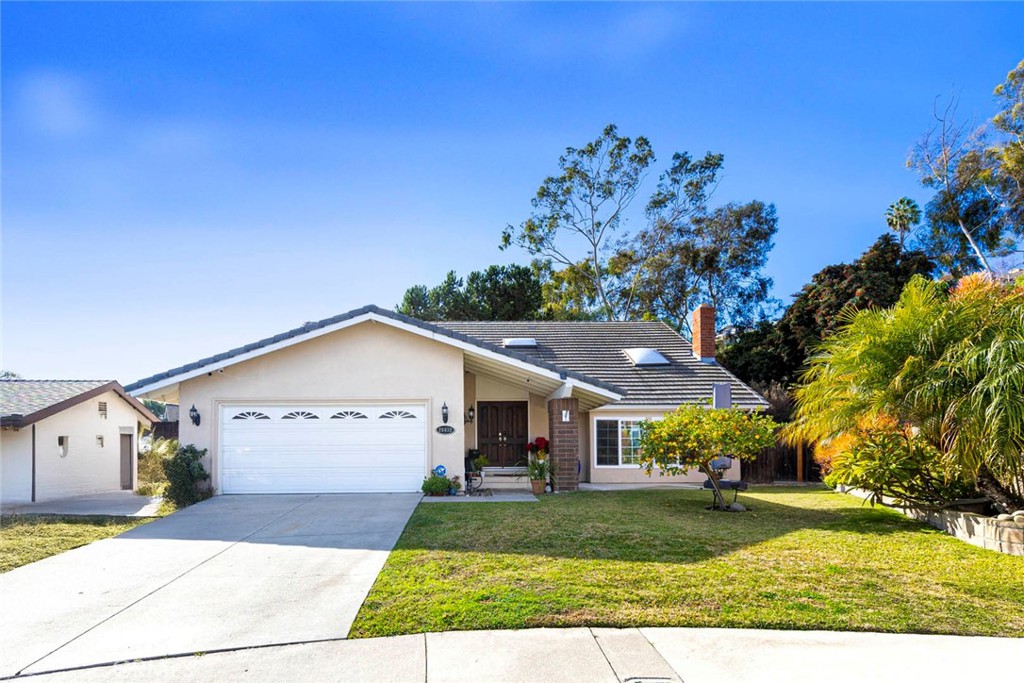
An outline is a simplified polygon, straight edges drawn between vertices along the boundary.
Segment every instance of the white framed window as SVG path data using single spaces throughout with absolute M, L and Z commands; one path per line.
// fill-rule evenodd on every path
M 640 449 L 640 422 L 645 418 L 595 418 L 595 466 L 600 467 L 611 467 L 634 466 L 639 465 Z

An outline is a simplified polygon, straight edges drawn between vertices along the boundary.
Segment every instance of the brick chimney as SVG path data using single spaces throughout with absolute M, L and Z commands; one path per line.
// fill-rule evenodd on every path
M 692 325 L 692 347 L 694 356 L 703 362 L 711 363 L 715 362 L 715 339 L 716 335 L 715 320 L 715 308 L 707 304 L 702 304 L 694 311 Z

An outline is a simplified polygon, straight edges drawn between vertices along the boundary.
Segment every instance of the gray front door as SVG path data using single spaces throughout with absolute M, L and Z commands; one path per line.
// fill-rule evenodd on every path
M 120 469 L 121 475 L 121 489 L 126 490 L 131 490 L 133 481 L 133 447 L 133 436 L 129 434 L 120 434 L 120 451 L 121 465 Z

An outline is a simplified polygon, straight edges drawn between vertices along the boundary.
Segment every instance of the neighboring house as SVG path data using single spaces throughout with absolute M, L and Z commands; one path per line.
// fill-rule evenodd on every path
M 695 314 L 695 347 L 661 322 L 424 322 L 370 305 L 144 379 L 126 387 L 131 395 L 181 404 L 180 440 L 208 450 L 212 484 L 219 493 L 415 491 L 432 468 L 443 464 L 449 474 L 464 475 L 467 451 L 477 448 L 491 460 L 490 485 L 524 461 L 527 442 L 540 435 L 549 439 L 557 489 L 574 490 L 580 482 L 648 482 L 636 464 L 638 420 L 658 417 L 684 403 L 710 401 L 716 383 L 730 386 L 733 405 L 752 410 L 767 407 L 765 400 L 714 361 L 714 309 L 704 305 Z M 698 472 L 673 481 L 703 481 Z
M 0 500 L 4 503 L 42 501 L 86 494 L 134 488 L 136 484 L 137 446 L 141 423 L 146 428 L 158 419 L 138 401 L 128 395 L 120 384 L 114 381 L 76 380 L 1 380 L 0 386 Z

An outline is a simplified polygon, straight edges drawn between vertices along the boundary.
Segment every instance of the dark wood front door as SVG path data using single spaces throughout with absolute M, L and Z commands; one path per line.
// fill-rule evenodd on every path
M 491 467 L 513 467 L 522 464 L 526 457 L 526 445 L 529 441 L 528 428 L 528 401 L 481 401 L 477 405 L 478 450 L 488 458 Z

